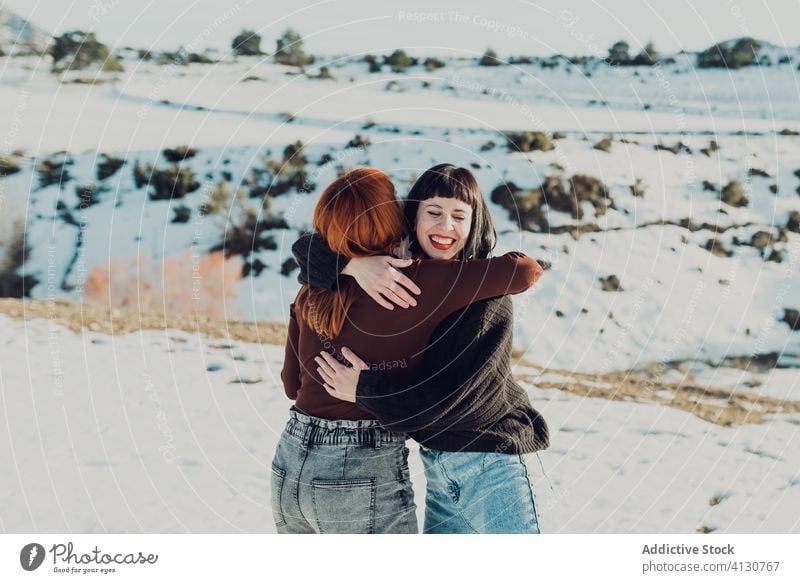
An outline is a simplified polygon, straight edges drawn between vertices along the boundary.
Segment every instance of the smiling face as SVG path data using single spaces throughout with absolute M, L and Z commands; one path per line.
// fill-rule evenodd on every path
M 420 201 L 416 218 L 416 237 L 423 252 L 432 259 L 454 259 L 464 247 L 470 234 L 473 210 L 470 205 L 455 198 L 447 198 L 437 196 Z

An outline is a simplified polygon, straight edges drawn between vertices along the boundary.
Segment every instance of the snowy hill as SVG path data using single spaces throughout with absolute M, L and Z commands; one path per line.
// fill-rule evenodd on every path
M 549 265 L 536 289 L 515 299 L 515 347 L 522 359 L 515 372 L 553 429 L 552 447 L 540 455 L 546 475 L 535 476 L 543 529 L 552 532 L 798 532 L 797 415 L 800 350 L 800 101 L 796 82 L 798 51 L 768 47 L 771 65 L 728 70 L 695 68 L 696 54 L 680 54 L 655 67 L 612 67 L 595 58 L 574 64 L 559 57 L 495 67 L 479 67 L 476 59 L 442 58 L 443 67 L 371 72 L 362 55 L 321 58 L 305 73 L 256 57 L 185 66 L 155 64 L 124 53 L 124 73 L 50 72 L 49 61 L 26 57 L 0 58 L 5 146 L 0 156 L 0 229 L 19 220 L 26 225 L 27 260 L 20 272 L 35 279 L 29 295 L 42 301 L 100 299 L 112 273 L 114 299 L 132 309 L 213 314 L 221 331 L 230 318 L 283 323 L 298 286 L 289 246 L 311 224 L 312 210 L 322 189 L 344 169 L 370 164 L 390 173 L 401 195 L 427 167 L 446 161 L 472 168 L 489 203 L 499 234 L 497 253 L 519 249 Z M 0 492 L 6 531 L 145 532 L 262 532 L 271 530 L 268 463 L 288 407 L 278 381 L 283 349 L 267 342 L 226 341 L 172 329 L 118 335 L 69 331 L 49 318 L 22 322 L 0 315 L 0 371 L 9 440 L 0 451 L 0 463 L 18 468 L 18 480 Z M 417 497 L 425 490 L 419 460 L 411 456 Z
M 51 35 L 47 32 L 15 14 L 6 8 L 0 7 L 0 49 L 10 55 L 31 53 L 40 54 L 47 48 L 52 39 Z
M 155 272 L 163 259 L 176 261 L 196 246 L 197 257 L 221 246 L 247 208 L 261 216 L 258 250 L 235 257 L 245 276 L 224 301 L 229 317 L 282 321 L 297 289 L 294 273 L 285 274 L 292 241 L 309 226 L 316 197 L 342 168 L 370 164 L 389 171 L 402 194 L 422 170 L 444 160 L 472 167 L 487 197 L 508 182 L 520 191 L 510 203 L 497 194 L 490 206 L 501 236 L 498 251 L 520 249 L 553 265 L 534 292 L 518 299 L 517 347 L 539 365 L 588 371 L 634 368 L 652 362 L 694 359 L 714 365 L 729 357 L 778 353 L 781 366 L 798 366 L 800 335 L 781 319 L 798 306 L 797 262 L 800 239 L 797 223 L 800 151 L 794 131 L 800 127 L 800 101 L 790 99 L 791 66 L 725 72 L 703 70 L 686 74 L 679 63 L 662 72 L 687 109 L 668 113 L 669 93 L 659 95 L 656 72 L 648 69 L 630 86 L 618 83 L 611 68 L 587 78 L 568 70 L 500 68 L 492 73 L 496 91 L 473 91 L 482 69 L 456 60 L 433 73 L 367 74 L 363 63 L 350 59 L 330 63 L 335 80 L 310 79 L 289 69 L 253 58 L 231 63 L 192 66 L 167 76 L 163 68 L 143 62 L 115 82 L 89 86 L 59 83 L 42 71 L 19 83 L 28 90 L 25 134 L 19 134 L 17 145 L 36 157 L 19 158 L 21 171 L 2 180 L 10 199 L 27 212 L 31 253 L 25 271 L 40 278 L 32 297 L 80 297 L 87 278 L 111 259 L 129 261 L 142 254 Z M 151 165 L 172 191 L 168 148 L 184 143 L 198 151 L 180 162 L 192 189 L 161 196 L 141 173 Z M 506 142 L 507 133 L 537 130 L 556 136 L 551 151 L 518 152 Z M 593 90 L 584 106 L 560 104 L 538 94 L 535 86 L 548 86 L 553 95 L 577 95 L 580 84 Z M 284 163 L 284 149 L 298 139 L 305 143 L 300 175 Z M 549 203 L 524 216 L 519 209 L 550 179 Z M 243 194 L 239 205 L 203 215 L 211 198 L 220 195 L 220 181 L 229 207 L 237 190 Z M 570 186 L 575 176 L 587 176 L 584 200 L 570 212 Z M 648 94 L 652 107 L 635 109 L 624 103 L 627 97 Z M 731 83 L 738 89 L 738 101 L 709 98 Z M 109 177 L 98 179 L 110 156 L 122 164 Z M 762 92 L 769 90 L 776 101 L 765 103 Z M 608 105 L 589 104 L 599 94 Z M 290 179 L 304 183 L 304 193 Z

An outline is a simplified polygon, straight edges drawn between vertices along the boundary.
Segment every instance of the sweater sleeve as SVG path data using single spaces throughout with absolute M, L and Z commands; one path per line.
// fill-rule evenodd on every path
M 350 260 L 332 251 L 325 240 L 317 234 L 304 234 L 292 245 L 292 253 L 300 268 L 298 280 L 301 284 L 308 284 L 312 286 L 331 290 L 335 288 L 338 276 Z
M 439 320 L 460 309 L 480 300 L 512 294 L 522 293 L 534 285 L 542 275 L 543 269 L 537 261 L 520 252 L 511 252 L 499 257 L 461 261 L 424 260 L 419 262 L 414 278 L 416 284 L 425 292 L 417 298 L 418 306 L 412 309 L 421 310 Z
M 288 335 L 285 348 L 285 355 L 283 367 L 281 373 L 281 377 L 286 395 L 289 399 L 296 400 L 300 386 L 299 332 L 299 327 L 294 309 L 294 304 L 290 304 L 290 315 L 288 327 Z
M 496 384 L 502 380 L 497 363 L 508 361 L 502 354 L 510 349 L 511 326 L 510 305 L 510 300 L 492 300 L 474 304 L 465 310 L 457 312 L 440 324 L 426 350 L 420 372 L 413 379 L 393 380 L 372 369 L 360 372 L 356 396 L 357 406 L 371 413 L 389 429 L 411 433 L 421 430 L 432 431 L 453 431 L 474 429 L 503 416 L 509 408 Z

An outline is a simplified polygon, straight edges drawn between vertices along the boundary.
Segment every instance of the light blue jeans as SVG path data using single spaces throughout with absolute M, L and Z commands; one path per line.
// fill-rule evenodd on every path
M 427 482 L 424 534 L 504 534 L 523 533 L 536 534 L 540 532 L 532 485 L 524 458 L 516 454 L 471 452 L 447 452 L 429 449 L 420 446 L 420 451 Z
M 305 415 L 292 407 L 289 420 L 278 443 L 272 465 L 271 495 L 273 515 L 277 533 L 352 533 L 369 534 L 389 533 L 402 534 L 418 532 L 416 509 L 408 465 L 408 449 L 405 445 L 406 435 L 386 430 L 376 421 L 327 420 Z

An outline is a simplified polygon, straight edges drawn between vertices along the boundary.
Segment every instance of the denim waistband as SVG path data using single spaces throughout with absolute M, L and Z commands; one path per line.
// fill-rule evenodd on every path
M 290 418 L 283 433 L 300 440 L 305 446 L 316 445 L 360 445 L 378 448 L 383 445 L 396 444 L 404 444 L 407 438 L 407 434 L 390 431 L 382 426 L 378 420 L 334 420 L 324 419 L 307 415 L 299 411 L 293 406 L 290 410 Z

